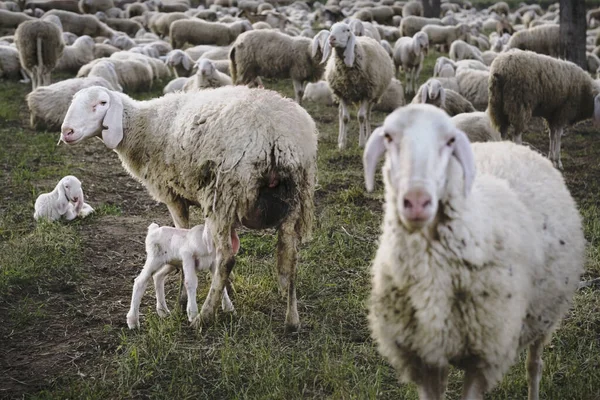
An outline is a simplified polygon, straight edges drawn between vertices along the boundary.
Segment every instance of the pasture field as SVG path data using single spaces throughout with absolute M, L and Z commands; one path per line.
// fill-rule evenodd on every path
M 216 321 L 198 332 L 189 327 L 185 315 L 176 309 L 179 276 L 169 277 L 167 297 L 173 315 L 164 319 L 157 318 L 151 287 L 142 300 L 141 331 L 128 331 L 125 317 L 128 310 L 133 280 L 145 262 L 144 241 L 147 226 L 152 222 L 171 224 L 166 206 L 153 202 L 143 187 L 124 171 L 115 153 L 108 151 L 98 139 L 74 147 L 56 146 L 59 133 L 30 130 L 24 97 L 30 86 L 12 82 L 0 82 L 0 399 L 121 399 L 138 398 L 171 399 L 417 399 L 414 388 L 398 384 L 393 371 L 378 354 L 367 325 L 365 304 L 370 290 L 369 264 L 376 248 L 382 214 L 382 180 L 373 195 L 365 192 L 354 110 L 348 151 L 341 153 L 337 150 L 338 108 L 306 104 L 320 131 L 314 240 L 301 248 L 298 277 L 298 305 L 302 327 L 297 334 L 284 333 L 285 299 L 279 295 L 275 278 L 274 253 L 276 239 L 272 232 L 243 231 L 234 280 L 236 315 L 219 313 Z M 545 366 L 540 397 L 547 400 L 600 400 L 600 287 L 588 287 L 578 292 L 572 309 L 544 353 Z M 584 217 L 586 238 L 589 242 L 586 279 L 600 276 L 600 136 L 588 121 L 570 130 L 563 140 L 564 175 Z M 65 174 L 76 174 L 82 181 L 87 201 L 98 211 L 90 217 L 70 223 L 33 223 L 33 204 L 38 194 L 49 191 Z M 487 399 L 523 399 L 528 396 L 522 357 Z M 534 120 L 523 139 L 545 154 L 549 142 L 541 120 Z M 461 389 L 460 372 L 452 371 L 447 399 L 458 399 Z M 266 86 L 293 98 L 291 81 L 266 81 Z M 428 79 L 438 53 L 430 52 L 420 81 Z M 201 306 L 209 285 L 208 275 L 199 279 L 198 301 Z M 162 86 L 150 92 L 134 95 L 139 99 L 159 96 Z M 385 114 L 374 113 L 373 124 L 380 124 Z M 198 213 L 192 219 L 199 224 Z

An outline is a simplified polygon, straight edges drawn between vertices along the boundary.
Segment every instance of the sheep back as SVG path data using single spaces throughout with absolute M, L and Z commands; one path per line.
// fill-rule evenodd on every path
M 37 66 L 49 71 L 55 68 L 64 50 L 64 43 L 62 39 L 62 33 L 58 27 L 54 24 L 43 20 L 33 20 L 24 22 L 20 24 L 15 33 L 15 43 L 19 51 L 21 65 L 28 71 Z M 41 40 L 41 49 L 38 48 L 37 40 Z M 39 65 L 40 60 L 42 65 Z
M 510 39 L 507 45 L 509 49 L 516 48 L 516 49 L 527 50 L 542 54 L 548 55 L 556 58 L 560 56 L 559 43 L 559 25 L 551 24 L 553 25 L 544 25 L 516 32 Z

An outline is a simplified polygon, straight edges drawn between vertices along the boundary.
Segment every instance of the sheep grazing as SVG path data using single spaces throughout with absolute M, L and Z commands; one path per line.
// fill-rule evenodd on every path
M 372 264 L 372 287 L 369 302 L 369 324 L 380 353 L 395 369 L 401 381 L 416 383 L 420 399 L 444 399 L 450 364 L 464 370 L 463 399 L 481 399 L 499 382 L 523 349 L 528 348 L 527 370 L 530 400 L 538 400 L 543 348 L 568 310 L 584 266 L 585 244 L 580 215 L 561 175 L 548 160 L 527 147 L 508 142 L 470 143 L 465 133 L 457 129 L 447 114 L 431 105 L 421 104 L 400 108 L 386 118 L 383 127 L 376 129 L 367 144 L 364 154 L 366 188 L 373 191 L 377 161 L 386 152 L 382 173 L 385 186 L 385 213 L 378 248 Z
M 394 74 L 394 66 L 386 52 L 378 42 L 368 37 L 356 37 L 346 23 L 335 23 L 332 27 L 324 48 L 322 62 L 326 61 L 334 48 L 333 55 L 327 63 L 325 75 L 330 88 L 339 101 L 339 127 L 338 146 L 341 151 L 346 147 L 347 135 L 347 127 L 350 117 L 348 109 L 348 103 L 358 103 L 359 139 L 359 145 L 363 147 L 370 134 L 370 116 L 373 105 L 378 102 L 389 85 Z
M 215 88 L 228 85 L 232 85 L 232 79 L 225 74 L 218 71 L 212 61 L 207 59 L 200 59 L 197 63 L 197 73 L 186 81 L 183 87 L 183 91 L 188 91 L 211 88 Z
M 309 82 L 316 82 L 322 78 L 325 67 L 321 63 L 323 56 L 324 41 L 328 35 L 328 31 L 322 31 L 312 39 L 304 37 L 292 37 L 274 30 L 258 30 L 242 33 L 232 45 L 229 55 L 231 76 L 234 83 L 248 85 L 263 85 L 260 77 L 271 78 L 292 78 L 296 102 L 301 103 L 305 85 Z
M 470 102 L 458 93 L 450 89 L 445 89 L 439 80 L 431 78 L 420 87 L 412 101 L 412 104 L 416 104 L 420 103 L 425 104 L 431 104 L 446 111 L 446 113 L 452 117 L 458 114 L 474 112 L 476 110 Z
M 31 78 L 32 86 L 33 91 L 39 86 L 48 86 L 51 82 L 51 72 L 56 66 L 63 52 L 65 46 L 62 40 L 62 31 L 53 23 L 41 20 L 34 20 L 21 23 L 15 32 L 15 42 L 18 49 L 21 66 L 25 69 Z
M 489 81 L 489 103 L 488 110 L 492 124 L 501 134 L 503 139 L 508 138 L 508 128 L 514 126 L 513 140 L 517 143 L 522 143 L 522 134 L 531 117 L 542 117 L 548 122 L 550 142 L 548 156 L 557 168 L 562 169 L 563 167 L 560 155 L 561 137 L 565 127 L 586 119 L 593 118 L 596 123 L 600 123 L 600 84 L 596 82 L 582 69 L 573 63 L 528 51 L 512 50 L 499 55 L 491 65 Z
M 396 72 L 401 66 L 405 74 L 405 89 L 407 93 L 412 93 L 415 91 L 416 83 L 419 79 L 419 75 L 422 67 L 424 58 L 428 51 L 429 43 L 427 34 L 423 32 L 417 32 L 412 38 L 408 37 L 402 37 L 394 44 L 393 58 Z
M 165 62 L 166 65 L 173 69 L 174 72 L 177 77 L 190 77 L 193 73 L 194 61 L 188 54 L 178 48 L 169 52 L 166 57 Z
M 74 43 L 70 46 L 66 46 L 61 57 L 58 61 L 56 68 L 57 71 L 65 71 L 75 73 L 80 69 L 80 67 L 90 62 L 95 59 L 94 49 L 95 51 L 95 41 L 90 37 L 85 35 L 76 39 Z
M 51 10 L 44 14 L 42 18 L 44 20 L 52 16 L 58 17 L 62 25 L 64 31 L 73 33 L 79 36 L 87 35 L 93 37 L 104 36 L 102 37 L 111 38 L 116 35 L 116 32 L 100 21 L 95 17 L 91 15 L 80 15 L 72 12 L 60 10 Z
M 164 284 L 166 276 L 174 271 L 179 267 L 183 272 L 188 302 L 186 308 L 188 319 L 191 323 L 198 314 L 198 309 L 196 301 L 196 292 L 198 283 L 196 273 L 207 269 L 214 273 L 216 254 L 212 240 L 212 235 L 208 226 L 197 225 L 190 229 L 185 229 L 169 227 L 160 227 L 155 223 L 148 225 L 148 230 L 145 242 L 146 254 L 146 261 L 141 272 L 136 278 L 134 282 L 131 304 L 127 317 L 127 324 L 130 329 L 139 328 L 139 308 L 141 300 L 150 279 L 153 277 L 157 302 L 156 309 L 159 316 L 164 317 L 170 313 L 165 300 Z M 228 288 L 223 288 L 222 309 L 228 312 L 234 311 L 233 305 L 228 295 Z M 233 249 L 235 255 L 239 247 Z
M 470 26 L 466 24 L 460 24 L 456 26 L 449 26 L 427 25 L 420 30 L 428 36 L 429 45 L 441 45 L 443 52 L 450 48 L 452 42 L 460 39 L 466 41 L 469 39 Z
M 467 135 L 470 142 L 500 141 L 501 137 L 500 133 L 492 127 L 489 116 L 486 112 L 480 111 L 461 113 L 452 116 L 452 120 L 456 127 L 462 131 Z
M 69 221 L 79 217 L 84 217 L 95 211 L 90 205 L 84 202 L 84 197 L 80 180 L 71 174 L 62 178 L 58 183 L 52 192 L 40 194 L 36 200 L 35 205 L 35 211 L 33 216 L 35 220 L 46 219 L 44 220 L 55 221 L 63 218 Z
M 559 25 L 553 25 L 544 25 L 524 30 L 519 31 L 512 35 L 507 44 L 507 49 L 516 49 L 527 50 L 557 58 L 560 56 L 559 41 Z
M 171 24 L 169 33 L 171 44 L 173 48 L 180 48 L 187 43 L 194 45 L 210 44 L 221 46 L 225 46 L 230 44 L 242 33 L 253 29 L 251 24 L 247 21 L 239 21 L 228 24 L 217 22 L 210 22 L 197 19 L 183 19 L 175 21 Z
M 442 21 L 438 18 L 427 18 L 416 16 L 410 16 L 402 19 L 399 29 L 402 36 L 407 36 L 412 37 L 424 27 L 427 25 L 443 25 Z
M 462 40 L 455 40 L 450 47 L 449 56 L 454 61 L 458 61 L 468 59 L 476 60 L 483 63 L 482 53 L 478 48 L 469 44 Z
M 68 144 L 75 144 L 91 137 L 101 136 L 107 148 L 115 150 L 127 171 L 146 186 L 153 198 L 167 205 L 176 227 L 188 228 L 190 204 L 200 206 L 211 228 L 217 254 L 217 264 L 210 290 L 199 315 L 192 323 L 196 326 L 210 320 L 222 295 L 224 286 L 235 263 L 233 251 L 240 243 L 235 229 L 242 226 L 252 229 L 278 228 L 277 261 L 280 288 L 289 296 L 285 325 L 292 330 L 299 328 L 296 294 L 296 273 L 297 247 L 301 241 L 309 239 L 314 215 L 314 189 L 316 177 L 317 135 L 316 125 L 308 113 L 293 100 L 284 98 L 272 90 L 252 89 L 243 86 L 226 86 L 221 88 L 185 93 L 173 93 L 148 101 L 136 101 L 124 94 L 97 87 L 83 89 L 74 96 L 62 126 L 61 140 Z

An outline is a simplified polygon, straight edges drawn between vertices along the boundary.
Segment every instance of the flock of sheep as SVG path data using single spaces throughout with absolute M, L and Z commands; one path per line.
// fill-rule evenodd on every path
M 463 399 L 479 399 L 499 381 L 524 347 L 529 350 L 527 369 L 530 399 L 538 399 L 543 347 L 567 311 L 583 270 L 585 246 L 580 215 L 561 175 L 560 145 L 564 127 L 591 118 L 600 123 L 600 83 L 593 78 L 600 66 L 600 47 L 595 47 L 600 10 L 588 12 L 588 71 L 558 58 L 558 3 L 547 8 L 524 4 L 512 12 L 504 1 L 478 11 L 466 0 L 442 1 L 440 18 L 424 18 L 421 1 L 367 1 L 330 0 L 326 3 L 297 1 L 215 0 L 192 4 L 187 0 L 79 0 L 26 0 L 21 3 L 0 0 L 0 46 L 0 77 L 33 84 L 27 100 L 33 127 L 61 130 L 61 141 L 72 146 L 91 137 L 100 137 L 106 146 L 117 153 L 125 169 L 145 186 L 152 197 L 168 206 L 175 228 L 149 225 L 146 241 L 147 262 L 135 282 L 127 323 L 130 328 L 140 327 L 139 308 L 144 289 L 153 277 L 159 316 L 169 314 L 164 291 L 165 276 L 182 268 L 188 319 L 196 326 L 211 320 L 220 302 L 224 311 L 234 310 L 227 288 L 240 244 L 237 228 L 277 229 L 277 264 L 279 287 L 287 297 L 286 328 L 297 331 L 300 323 L 296 297 L 296 267 L 299 245 L 310 239 L 314 215 L 314 190 L 316 182 L 317 128 L 302 102 L 339 105 L 339 150 L 347 148 L 351 105 L 356 105 L 367 190 L 373 190 L 378 161 L 384 156 L 385 212 L 378 248 L 372 266 L 372 290 L 369 305 L 369 325 L 380 352 L 393 366 L 403 381 L 417 384 L 420 399 L 442 399 L 446 390 L 449 364 L 465 370 Z M 68 175 L 53 190 L 37 199 L 35 217 L 74 219 L 94 211 L 84 200 L 80 180 Z M 544 117 L 551 131 L 548 159 L 520 144 L 531 117 Z M 211 288 L 200 311 L 196 305 L 197 270 L 212 270 Z M 262 77 L 292 80 L 295 100 L 263 88 Z M 425 56 L 432 47 L 449 54 L 436 60 L 433 77 L 417 86 Z M 167 81 L 163 97 L 137 102 L 127 94 Z M 189 206 L 201 208 L 205 221 L 189 230 Z M 390 113 L 382 124 L 371 133 L 373 109 Z M 77 73 L 77 77 L 50 84 L 53 71 Z M 513 142 L 507 140 L 511 125 Z

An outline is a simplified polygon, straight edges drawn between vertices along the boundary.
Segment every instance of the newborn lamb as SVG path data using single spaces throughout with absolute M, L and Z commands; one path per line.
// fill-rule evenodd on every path
M 79 216 L 83 218 L 93 212 L 94 210 L 90 205 L 84 202 L 84 197 L 80 180 L 74 176 L 69 175 L 62 178 L 52 192 L 39 195 L 35 203 L 35 209 L 34 218 L 37 220 L 44 218 L 52 221 L 60 219 L 62 217 L 69 221 Z

